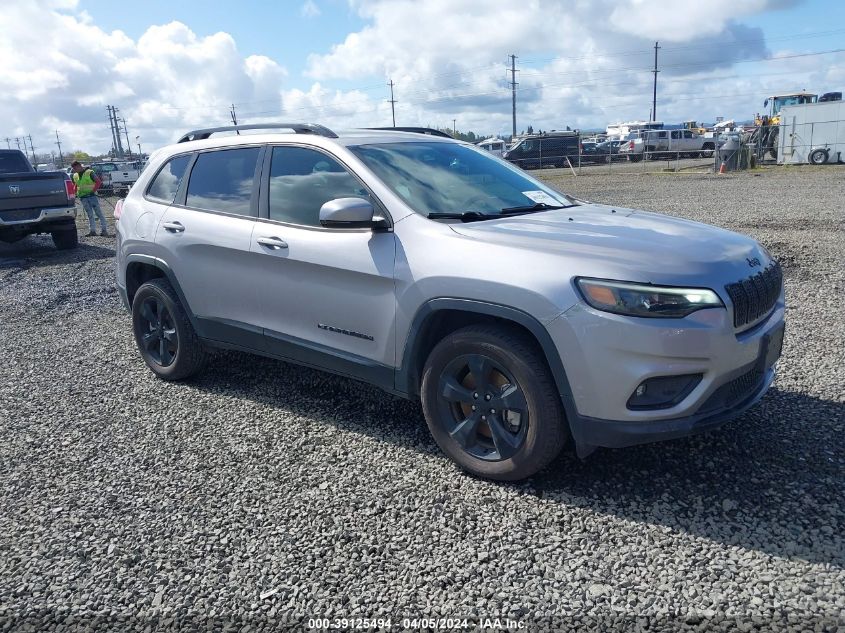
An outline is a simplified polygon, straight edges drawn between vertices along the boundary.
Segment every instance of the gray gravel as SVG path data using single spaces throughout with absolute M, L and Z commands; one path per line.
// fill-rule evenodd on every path
M 156 381 L 138 357 L 113 281 L 113 241 L 87 237 L 74 253 L 57 253 L 43 237 L 0 249 L 0 630 L 268 630 L 306 628 L 308 617 L 391 617 L 396 631 L 407 617 L 513 618 L 532 630 L 845 630 L 845 476 L 845 419 L 842 232 L 845 168 L 768 169 L 741 175 L 621 174 L 543 172 L 543 177 L 584 198 L 672 213 L 749 233 L 763 242 L 785 265 L 789 324 L 779 378 L 761 404 L 740 419 L 706 436 L 616 451 L 600 450 L 583 463 L 568 452 L 542 474 L 522 485 L 501 485 L 464 476 L 436 450 L 417 406 L 358 383 L 274 361 L 232 353 L 218 354 L 203 377 L 186 385 Z

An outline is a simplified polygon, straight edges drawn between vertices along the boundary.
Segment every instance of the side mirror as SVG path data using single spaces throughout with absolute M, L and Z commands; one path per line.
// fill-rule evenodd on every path
M 385 219 L 375 215 L 374 207 L 369 201 L 359 198 L 348 197 L 334 199 L 327 202 L 321 207 L 319 215 L 321 225 L 328 228 L 379 228 L 388 226 Z

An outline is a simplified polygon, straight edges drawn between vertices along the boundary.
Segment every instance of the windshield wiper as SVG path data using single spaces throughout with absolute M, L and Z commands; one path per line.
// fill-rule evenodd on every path
M 501 209 L 501 215 L 538 212 L 543 211 L 570 208 L 578 205 L 573 204 L 571 205 L 552 205 L 542 202 L 538 202 L 533 205 L 529 205 L 505 208 Z
M 433 219 L 458 219 L 464 222 L 470 222 L 494 218 L 497 215 L 491 215 L 476 211 L 467 211 L 463 212 L 437 212 L 429 213 L 426 217 Z

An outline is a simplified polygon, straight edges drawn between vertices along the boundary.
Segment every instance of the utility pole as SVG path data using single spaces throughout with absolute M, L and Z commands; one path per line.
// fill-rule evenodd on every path
M 456 137 L 456 120 L 457 119 L 453 118 L 453 137 Z
M 512 94 L 512 138 L 516 137 L 516 86 L 518 85 L 515 79 L 515 74 L 517 71 L 515 67 L 515 63 L 516 55 L 514 54 L 509 55 L 511 62 L 511 67 L 510 71 L 512 76 L 511 82 Z
M 32 152 L 33 164 L 33 165 L 37 164 L 37 159 L 35 153 L 35 152 L 32 141 L 31 135 L 27 135 L 24 139 L 24 149 L 26 149 L 26 141 L 28 138 L 30 146 L 30 151 Z
M 132 157 L 131 145 L 129 138 L 127 125 L 125 119 L 125 118 L 120 119 L 123 124 L 123 128 L 125 135 L 127 146 L 127 152 L 128 150 L 130 161 Z
M 55 131 L 56 135 L 56 140 L 57 138 L 56 144 L 58 147 L 60 163 L 60 167 L 64 167 L 64 161 L 62 152 L 61 147 L 61 142 L 60 142 L 58 130 Z
M 142 155 L 142 151 L 141 147 L 140 136 L 136 135 L 135 139 L 138 146 L 138 151 L 139 159 L 141 159 Z
M 656 122 L 656 94 L 657 86 L 658 62 L 658 58 L 659 42 L 656 41 L 654 47 L 654 70 L 652 71 L 654 75 L 653 86 L 653 93 L 652 116 L 651 120 Z
M 116 156 L 117 152 L 117 144 L 115 138 L 114 122 L 112 114 L 112 106 L 106 105 L 107 109 L 112 139 L 112 154 Z
M 17 148 L 19 150 L 21 149 L 20 144 L 20 139 L 19 137 L 15 137 Z
M 396 128 L 395 113 L 395 105 L 396 101 L 394 98 L 393 86 L 395 85 L 392 79 L 389 82 L 391 97 L 388 101 L 391 105 L 392 119 L 393 127 Z
M 124 157 L 124 152 L 120 135 L 120 130 L 117 112 L 120 110 L 114 106 L 106 106 L 109 113 L 109 120 L 112 134 L 114 157 Z
M 230 115 L 233 125 L 237 126 L 238 124 L 235 106 L 234 102 L 233 104 L 232 102 L 230 111 Z M 235 134 L 240 135 L 239 129 L 238 131 L 237 129 Z
M 114 117 L 115 135 L 117 142 L 117 150 L 119 157 L 123 158 L 125 154 L 122 144 L 120 133 L 119 121 L 118 116 L 119 109 L 113 106 L 112 105 L 112 109 Z
M 7 143 L 7 148 L 10 149 L 11 149 L 10 143 L 10 139 L 9 137 L 5 137 L 5 139 Z

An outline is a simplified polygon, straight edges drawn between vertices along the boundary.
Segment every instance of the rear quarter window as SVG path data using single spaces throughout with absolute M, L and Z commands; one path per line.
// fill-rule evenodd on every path
M 189 161 L 191 155 L 183 155 L 172 158 L 164 164 L 151 183 L 147 191 L 147 197 L 170 204 L 174 201 Z

